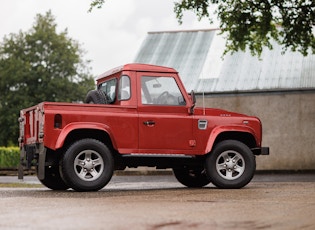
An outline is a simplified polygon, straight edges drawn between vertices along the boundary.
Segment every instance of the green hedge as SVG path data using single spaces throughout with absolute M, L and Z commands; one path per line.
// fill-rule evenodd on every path
M 19 147 L 0 147 L 0 169 L 17 169 L 19 163 L 19 159 L 20 153 Z

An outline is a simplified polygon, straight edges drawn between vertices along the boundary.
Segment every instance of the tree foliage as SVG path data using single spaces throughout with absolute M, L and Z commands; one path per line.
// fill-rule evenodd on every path
M 248 47 L 254 55 L 260 55 L 264 46 L 272 49 L 272 40 L 276 41 L 283 47 L 283 51 L 290 49 L 293 51 L 298 51 L 306 56 L 310 51 L 315 54 L 315 39 L 313 30 L 315 22 L 315 2 L 312 0 L 183 0 L 175 3 L 174 11 L 180 23 L 185 10 L 192 10 L 200 19 L 205 17 L 213 20 L 208 11 L 210 4 L 217 5 L 215 12 L 218 17 L 222 34 L 226 34 L 227 38 L 226 48 L 226 52 L 230 51 L 232 52 L 240 50 L 245 51 Z
M 92 0 L 91 4 L 90 5 L 89 12 L 91 12 L 94 7 L 98 8 L 99 10 L 105 2 L 105 0 Z
M 88 62 L 82 59 L 83 51 L 78 43 L 67 36 L 67 30 L 57 33 L 55 19 L 49 10 L 45 15 L 38 14 L 32 28 L 26 32 L 21 32 L 4 37 L 3 41 L 0 45 L 0 126 L 0 146 L 16 143 L 18 135 L 18 126 L 17 119 L 19 115 L 19 110 L 36 104 L 43 101 L 61 101 L 70 102 L 83 100 L 87 91 L 94 87 L 94 80 L 89 73 Z
M 287 50 L 298 51 L 306 56 L 309 52 L 315 53 L 315 39 L 314 35 L 315 15 L 315 0 L 179 0 L 174 2 L 174 11 L 179 23 L 182 23 L 183 16 L 185 11 L 191 11 L 195 13 L 199 19 L 206 18 L 212 23 L 215 16 L 218 18 L 222 32 L 226 38 L 226 48 L 225 53 L 249 49 L 253 55 L 260 55 L 264 47 L 272 48 L 272 41 L 275 40 L 283 47 L 283 53 Z M 89 12 L 95 7 L 100 9 L 106 0 L 92 0 Z M 211 7 L 215 9 L 213 16 L 208 12 Z

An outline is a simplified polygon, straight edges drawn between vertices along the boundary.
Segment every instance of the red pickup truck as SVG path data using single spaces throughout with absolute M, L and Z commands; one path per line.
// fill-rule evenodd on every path
M 106 72 L 97 79 L 97 89 L 88 92 L 85 103 L 67 103 L 43 102 L 35 106 L 21 110 L 19 119 L 20 131 L 19 143 L 21 164 L 19 169 L 19 178 L 23 178 L 23 169 L 35 166 L 37 171 L 37 175 L 42 184 L 53 190 L 64 190 L 71 188 L 77 191 L 95 191 L 103 188 L 110 180 L 115 170 L 122 170 L 128 167 L 148 166 L 160 169 L 171 168 L 178 181 L 187 187 L 201 187 L 211 183 L 220 188 L 240 188 L 248 184 L 253 177 L 256 167 L 255 155 L 269 155 L 269 147 L 261 147 L 262 135 L 262 126 L 259 118 L 212 108 L 195 108 L 196 99 L 193 90 L 189 95 L 185 89 L 177 71 L 171 68 L 144 64 L 127 64 Z

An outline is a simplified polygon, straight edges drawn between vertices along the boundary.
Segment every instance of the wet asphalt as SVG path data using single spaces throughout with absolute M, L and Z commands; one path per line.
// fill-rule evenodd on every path
M 315 182 L 315 170 L 310 170 L 306 171 L 257 171 L 251 182 Z M 134 173 L 122 172 L 115 175 L 111 178 L 111 183 L 130 182 L 134 182 L 134 183 L 143 181 L 170 182 L 177 182 L 171 172 L 162 172 L 148 171 L 150 172 L 142 173 L 144 172 Z M 20 180 L 15 176 L 0 176 L 0 184 L 7 183 L 41 184 L 40 183 L 35 175 L 30 176 L 24 176 L 24 180 Z
M 31 229 L 71 229 L 75 230 L 86 229 L 143 229 L 154 230 L 177 229 L 181 230 L 190 229 L 293 229 L 302 229 L 311 230 L 315 229 L 315 172 L 294 173 L 290 172 L 264 173 L 258 172 L 253 179 L 245 188 L 226 190 L 216 188 L 211 184 L 204 188 L 193 189 L 184 187 L 171 175 L 115 175 L 107 186 L 98 192 L 86 192 L 80 193 L 72 190 L 62 191 L 53 191 L 41 186 L 36 177 L 32 176 L 26 176 L 23 181 L 19 181 L 16 176 L 10 176 L 0 177 L 0 230 Z M 21 184 L 16 187 L 9 187 L 13 184 Z

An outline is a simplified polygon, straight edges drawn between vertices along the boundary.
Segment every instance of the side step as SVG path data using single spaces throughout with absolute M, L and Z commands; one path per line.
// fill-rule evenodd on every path
M 141 166 L 156 167 L 157 169 L 161 169 L 172 168 L 188 166 L 193 167 L 199 167 L 204 164 L 204 157 L 189 156 L 185 155 L 165 154 L 129 154 L 127 155 L 121 155 L 120 157 L 121 163 L 122 163 L 128 167 L 134 168 L 135 167 Z

